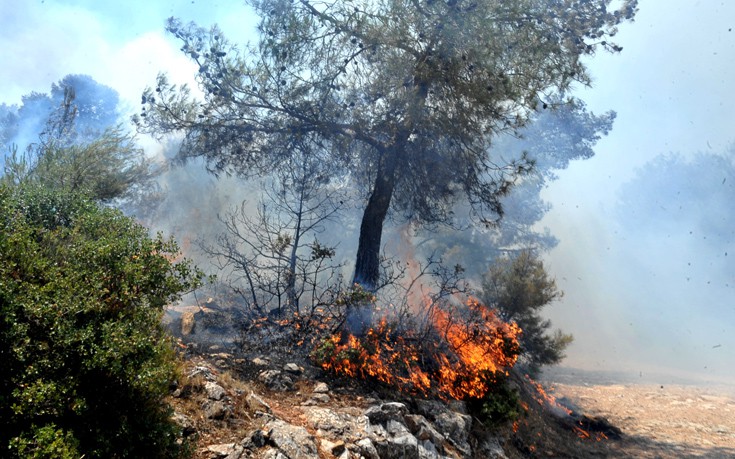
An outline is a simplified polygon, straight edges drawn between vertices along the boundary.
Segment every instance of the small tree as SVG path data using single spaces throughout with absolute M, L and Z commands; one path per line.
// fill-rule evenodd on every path
M 176 365 L 172 345 L 161 324 L 163 307 L 199 284 L 202 275 L 186 261 L 170 262 L 179 253 L 175 243 L 158 237 L 151 239 L 146 229 L 113 209 L 103 208 L 86 199 L 70 193 L 28 186 L 12 188 L 1 186 L 0 191 L 0 356 L 4 368 L 0 375 L 0 448 L 11 457 L 98 458 L 121 457 L 178 457 L 182 452 L 178 428 L 169 419 L 170 412 L 163 400 L 174 377 Z
M 533 252 L 525 250 L 511 257 L 500 258 L 490 268 L 483 280 L 480 295 L 482 302 L 497 309 L 504 321 L 514 321 L 520 326 L 522 333 L 520 341 L 522 362 L 526 364 L 530 373 L 537 373 L 541 366 L 559 363 L 564 357 L 563 351 L 573 340 L 572 335 L 565 334 L 559 330 L 554 331 L 551 335 L 547 333 L 551 327 L 551 322 L 541 317 L 541 310 L 563 295 L 557 288 L 555 281 L 549 276 L 542 262 Z
M 222 268 L 230 271 L 230 284 L 252 309 L 262 315 L 267 312 L 281 314 L 285 312 L 312 313 L 318 306 L 325 307 L 335 299 L 341 286 L 340 265 L 332 261 L 335 249 L 318 241 L 317 235 L 325 231 L 325 226 L 336 219 L 344 203 L 344 192 L 338 184 L 332 183 L 332 166 L 321 154 L 307 149 L 299 149 L 281 166 L 278 174 L 264 183 L 263 194 L 254 212 L 249 210 L 246 202 L 220 218 L 225 227 L 225 232 L 219 236 L 216 246 L 204 246 L 205 251 L 217 257 Z
M 67 78 L 51 89 L 55 100 L 61 91 L 64 95 L 56 109 L 45 114 L 45 128 L 39 132 L 36 141 L 21 147 L 14 143 L 8 146 L 9 150 L 5 156 L 3 181 L 7 184 L 36 183 L 49 188 L 84 193 L 99 201 L 106 202 L 131 197 L 149 190 L 154 186 L 153 179 L 157 173 L 152 163 L 136 145 L 134 136 L 127 133 L 119 126 L 111 124 L 99 124 L 114 122 L 116 115 L 113 108 L 117 103 L 117 95 L 112 89 L 88 82 L 91 78 Z M 81 85 L 80 81 L 86 82 L 84 88 L 105 99 L 98 101 L 99 107 L 91 103 L 91 94 L 82 94 L 81 105 L 77 103 L 77 90 L 73 84 Z M 17 116 L 16 124 L 29 121 Z

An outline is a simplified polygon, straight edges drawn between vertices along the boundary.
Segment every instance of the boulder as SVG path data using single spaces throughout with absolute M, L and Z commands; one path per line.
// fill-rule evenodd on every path
M 403 422 L 403 418 L 407 412 L 407 408 L 405 404 L 397 402 L 389 402 L 379 405 L 375 405 L 368 408 L 364 414 L 369 419 L 372 424 L 385 423 L 389 420 L 395 420 Z
M 465 456 L 471 456 L 472 451 L 468 441 L 469 436 L 472 423 L 472 418 L 468 415 L 459 413 L 452 411 L 446 411 L 436 416 L 434 423 L 436 428 L 448 441 L 454 447 Z
M 302 370 L 297 364 L 293 363 L 287 363 L 283 366 L 283 370 L 290 373 L 298 375 L 302 372 Z
M 312 392 L 316 394 L 325 394 L 329 392 L 329 388 L 327 384 L 323 382 L 318 382 L 314 387 Z
M 275 419 L 268 422 L 263 428 L 267 433 L 271 443 L 277 447 L 287 458 L 311 459 L 318 459 L 319 457 L 315 439 L 305 428 L 291 425 L 279 419 Z
M 381 459 L 376 448 L 371 439 L 365 438 L 360 440 L 355 443 L 354 448 L 355 452 L 360 456 L 366 459 Z
M 228 443 L 226 444 L 220 444 L 210 445 L 206 447 L 206 451 L 209 453 L 209 457 L 213 459 L 218 458 L 225 458 L 231 455 L 235 448 L 235 443 Z
M 276 391 L 292 390 L 294 387 L 294 381 L 287 375 L 278 370 L 265 370 L 258 375 L 258 380 L 264 384 L 268 389 Z
M 205 384 L 205 390 L 209 399 L 214 400 L 222 400 L 226 393 L 224 388 L 215 382 L 207 381 Z

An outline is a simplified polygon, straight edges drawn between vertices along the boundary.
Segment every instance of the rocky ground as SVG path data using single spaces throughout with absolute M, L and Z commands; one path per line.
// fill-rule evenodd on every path
M 191 443 L 195 459 L 228 459 L 267 458 L 271 459 L 348 458 L 529 458 L 546 457 L 575 458 L 735 458 L 735 388 L 643 383 L 583 372 L 549 371 L 543 383 L 544 388 L 573 413 L 549 403 L 530 381 L 516 374 L 511 383 L 520 391 L 523 409 L 516 423 L 488 428 L 468 413 L 464 403 L 411 398 L 380 385 L 333 376 L 310 364 L 307 347 L 262 333 L 245 349 L 229 343 L 195 343 L 195 336 L 184 336 L 178 347 L 184 359 L 180 378 L 169 399 Z M 186 323 L 175 325 L 183 329 Z

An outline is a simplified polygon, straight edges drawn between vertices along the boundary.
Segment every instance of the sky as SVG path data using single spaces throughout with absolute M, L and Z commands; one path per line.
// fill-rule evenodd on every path
M 546 258 L 546 262 L 566 296 L 547 313 L 555 324 L 576 336 L 565 365 L 595 369 L 685 375 L 714 380 L 735 379 L 735 290 L 720 285 L 723 274 L 735 287 L 735 273 L 697 271 L 698 278 L 717 277 L 718 287 L 692 289 L 683 287 L 686 272 L 674 270 L 679 258 L 702 254 L 701 247 L 682 239 L 673 246 L 655 245 L 643 255 L 640 247 L 629 243 L 616 233 L 615 218 L 621 188 L 635 176 L 636 170 L 661 153 L 725 152 L 735 140 L 735 93 L 731 86 L 735 76 L 735 2 L 710 0 L 690 1 L 642 0 L 635 22 L 622 25 L 616 41 L 624 50 L 619 54 L 602 53 L 586 60 L 594 82 L 591 88 L 577 88 L 576 94 L 597 114 L 613 109 L 618 114 L 612 133 L 598 143 L 595 158 L 572 164 L 543 194 L 553 207 L 542 223 L 562 241 Z M 118 91 L 127 109 L 137 110 L 143 88 L 154 83 L 157 72 L 166 71 L 173 82 L 194 84 L 195 67 L 185 58 L 175 40 L 164 32 L 165 19 L 174 16 L 206 26 L 217 23 L 232 42 L 243 42 L 253 35 L 256 19 L 239 0 L 193 0 L 102 2 L 95 0 L 0 0 L 0 53 L 4 59 L 0 71 L 0 103 L 19 103 L 23 94 L 49 91 L 51 84 L 70 74 L 86 74 Z M 703 303 L 717 314 L 702 314 Z

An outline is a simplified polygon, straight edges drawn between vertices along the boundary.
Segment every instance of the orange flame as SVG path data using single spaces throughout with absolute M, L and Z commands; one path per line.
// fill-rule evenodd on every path
M 433 391 L 442 398 L 464 399 L 484 397 L 498 372 L 505 374 L 515 364 L 518 354 L 518 337 L 521 331 L 515 323 L 506 323 L 499 319 L 495 313 L 474 300 L 467 303 L 467 313 L 465 318 L 458 320 L 445 311 L 437 309 L 432 316 L 432 328 L 438 335 L 438 339 L 432 341 L 417 337 L 415 333 L 398 334 L 385 318 L 362 337 L 333 335 L 329 340 L 326 353 L 319 358 L 321 366 L 327 370 L 351 377 L 377 380 L 409 393 L 426 395 Z

